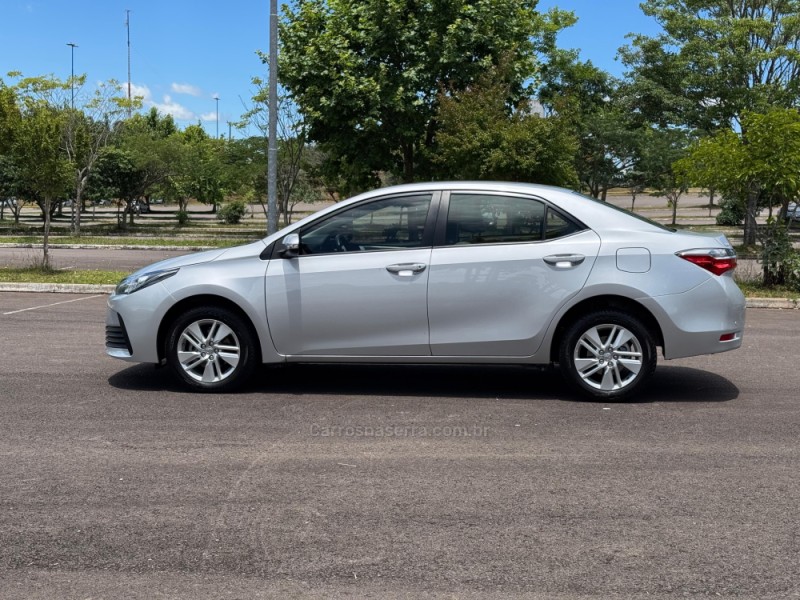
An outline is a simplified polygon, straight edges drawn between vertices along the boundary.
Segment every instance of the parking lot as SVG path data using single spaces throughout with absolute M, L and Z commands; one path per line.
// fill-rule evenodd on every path
M 800 312 L 750 309 L 743 348 L 733 353 L 660 363 L 649 390 L 634 404 L 585 403 L 568 391 L 556 371 L 524 368 L 333 366 L 262 368 L 258 380 L 237 395 L 200 395 L 183 392 L 164 369 L 115 361 L 104 356 L 104 296 L 0 293 L 0 416 L 0 598 L 290 598 L 294 597 L 455 598 L 662 598 L 714 596 L 752 598 L 800 597 L 800 443 L 800 373 L 796 358 Z

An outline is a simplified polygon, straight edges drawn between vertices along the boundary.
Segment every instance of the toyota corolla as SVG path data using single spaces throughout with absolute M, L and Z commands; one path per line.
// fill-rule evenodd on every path
M 248 380 L 258 364 L 300 362 L 558 364 L 567 381 L 587 395 L 608 400 L 634 397 L 656 368 L 657 348 L 668 359 L 723 352 L 741 347 L 746 303 L 734 280 L 736 254 L 724 235 L 674 231 L 623 210 L 564 189 L 528 184 L 462 182 L 405 185 L 375 190 L 331 206 L 260 241 L 238 247 L 203 252 L 155 263 L 124 279 L 109 298 L 106 325 L 106 352 L 123 360 L 167 365 L 186 386 L 197 391 L 228 391 Z

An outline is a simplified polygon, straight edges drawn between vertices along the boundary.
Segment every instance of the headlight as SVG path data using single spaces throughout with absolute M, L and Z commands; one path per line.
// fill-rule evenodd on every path
M 149 286 L 172 276 L 178 272 L 179 268 L 170 269 L 147 272 L 143 274 L 136 276 L 131 275 L 122 280 L 118 285 L 115 292 L 118 295 L 129 294 Z

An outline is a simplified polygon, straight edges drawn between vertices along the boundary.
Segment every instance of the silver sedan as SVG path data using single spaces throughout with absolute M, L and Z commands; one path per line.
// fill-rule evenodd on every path
M 528 184 L 459 182 L 403 185 L 372 191 L 332 206 L 255 243 L 167 260 L 140 270 L 122 281 L 108 301 L 106 346 L 108 355 L 128 361 L 166 363 L 187 386 L 198 391 L 229 391 L 247 380 L 259 363 L 320 362 L 558 364 L 568 382 L 586 394 L 603 399 L 622 399 L 636 395 L 656 367 L 657 347 L 667 359 L 722 352 L 741 347 L 746 303 L 732 276 L 737 255 L 724 236 L 670 230 L 628 212 L 564 189 Z

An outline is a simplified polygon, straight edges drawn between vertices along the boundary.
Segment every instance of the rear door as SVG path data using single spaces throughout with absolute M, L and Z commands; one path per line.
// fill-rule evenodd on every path
M 596 234 L 539 198 L 508 194 L 458 192 L 445 196 L 440 210 L 436 242 L 431 255 L 428 288 L 428 307 L 432 356 L 525 357 L 536 353 L 554 315 L 567 299 L 576 294 L 585 284 L 599 250 L 600 240 Z

